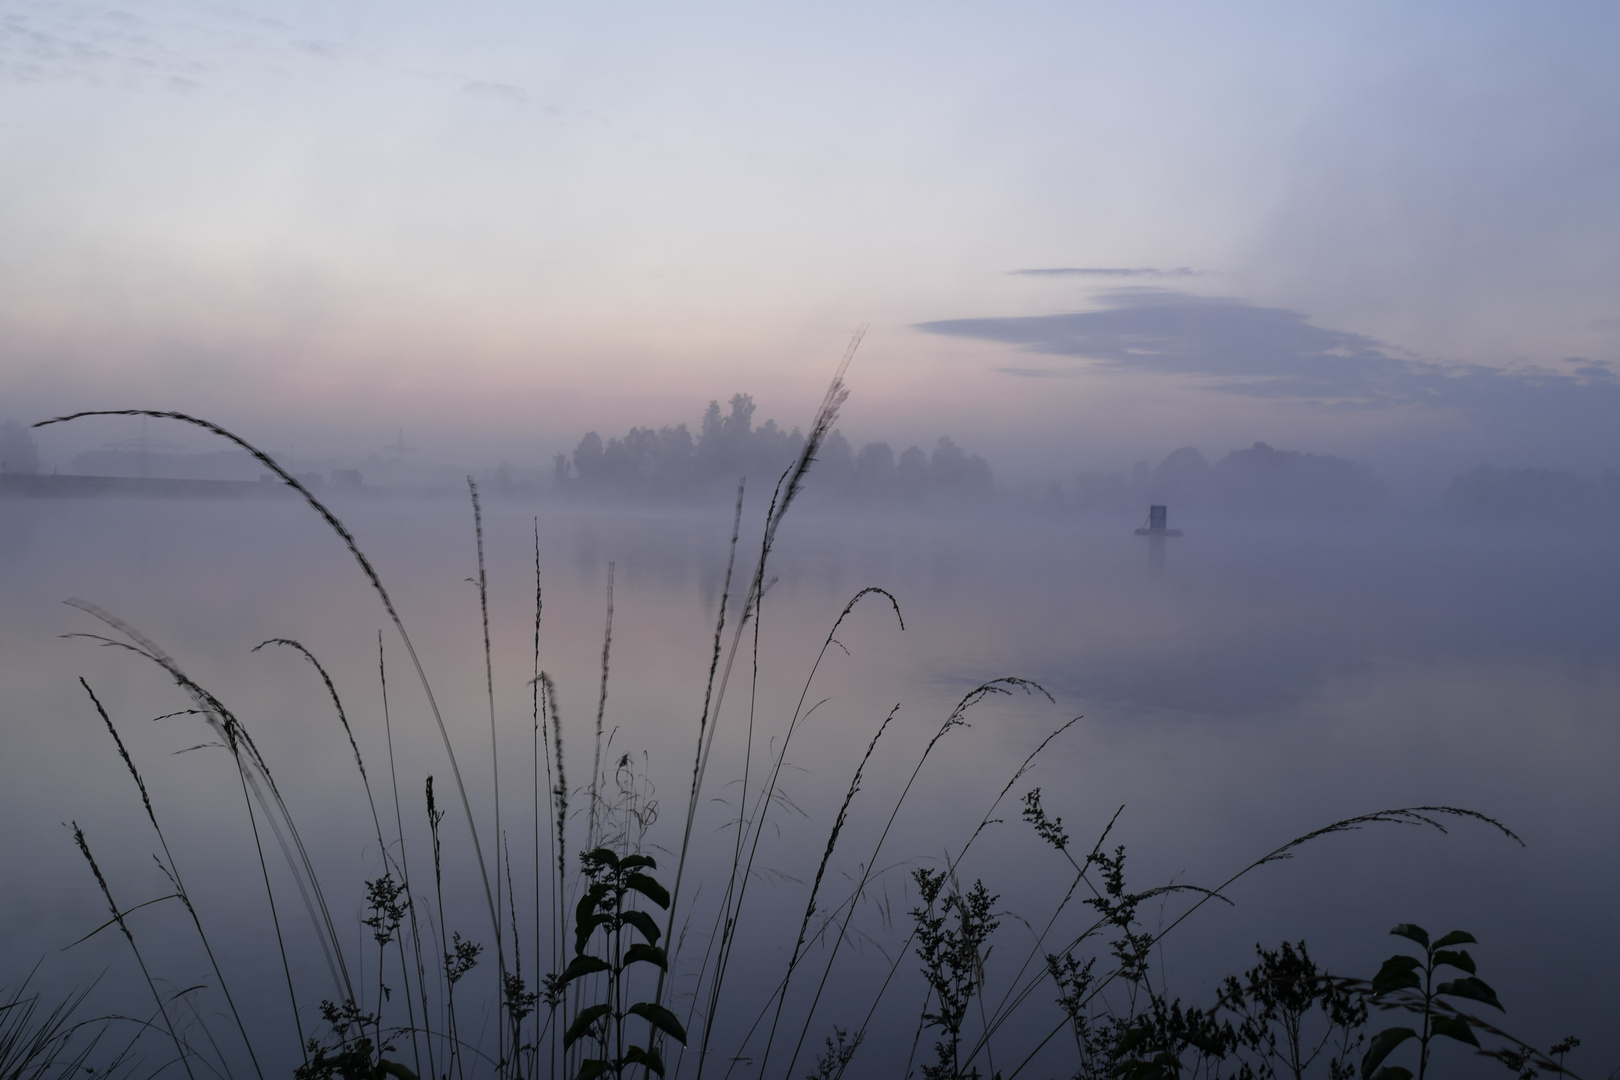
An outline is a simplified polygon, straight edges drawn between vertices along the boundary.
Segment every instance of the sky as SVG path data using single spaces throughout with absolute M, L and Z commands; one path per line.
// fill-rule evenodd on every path
M 1442 479 L 1477 464 L 1620 468 L 1620 70 L 1620 7 L 1592 2 L 1281 3 L 701 3 L 145 2 L 128 6 L 0 0 L 0 419 L 32 420 L 85 408 L 172 408 L 199 413 L 267 445 L 359 459 L 404 432 L 427 460 L 540 464 L 590 430 L 697 420 L 706 401 L 744 390 L 784 426 L 807 421 L 852 333 L 867 325 L 842 426 L 851 438 L 925 443 L 948 433 L 1012 480 L 1115 467 L 1192 444 L 1213 457 L 1254 442 L 1360 458 L 1387 473 Z M 110 422 L 41 432 L 47 462 L 131 433 Z

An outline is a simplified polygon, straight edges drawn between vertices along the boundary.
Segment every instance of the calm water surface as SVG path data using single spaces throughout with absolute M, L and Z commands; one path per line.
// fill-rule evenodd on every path
M 1002 895 L 997 957 L 1020 956 L 1068 882 L 1017 812 L 1032 786 L 1085 848 L 1123 804 L 1111 841 L 1128 845 L 1133 882 L 1214 884 L 1288 838 L 1340 818 L 1392 806 L 1467 806 L 1509 824 L 1524 847 L 1475 822 L 1436 831 L 1388 826 L 1325 838 L 1240 882 L 1166 940 L 1163 970 L 1190 1000 L 1206 997 L 1216 976 L 1248 966 L 1254 943 L 1304 938 L 1332 970 L 1368 976 L 1391 950 L 1393 922 L 1472 930 L 1481 972 L 1508 1004 L 1507 1027 L 1543 1044 L 1574 1032 L 1585 1042 L 1572 1066 L 1601 1077 L 1620 1064 L 1612 967 L 1620 956 L 1615 910 L 1620 827 L 1620 544 L 1601 533 L 1481 532 L 1411 521 L 1337 528 L 1190 520 L 1157 559 L 1127 525 L 965 517 L 848 519 L 807 515 L 784 526 L 763 614 L 750 785 L 778 746 L 821 643 L 850 596 L 872 584 L 897 597 L 906 629 L 879 597 L 867 597 L 845 623 L 806 697 L 816 709 L 791 743 L 741 935 L 729 1018 L 747 1015 L 781 971 L 835 812 L 869 738 L 897 702 L 830 868 L 826 909 L 849 894 L 906 777 L 956 701 L 978 683 L 1006 674 L 1039 681 L 1057 701 L 1023 693 L 983 703 L 939 743 L 878 857 L 879 875 L 810 1037 L 858 1022 L 907 921 L 907 866 L 956 854 L 1032 748 L 1077 715 L 1013 789 L 961 867 Z M 332 669 L 392 834 L 393 805 L 376 636 L 382 630 L 396 778 L 411 858 L 426 861 L 421 784 L 429 773 L 449 793 L 449 766 L 420 688 L 375 596 L 337 539 L 296 502 L 66 501 L 0 503 L 0 811 L 5 815 L 0 946 L 12 982 L 43 956 L 42 979 L 60 986 L 101 976 L 104 1012 L 135 991 L 125 944 L 108 933 L 61 951 L 105 920 L 106 908 L 63 823 L 81 824 L 124 907 L 167 893 L 137 796 L 77 678 L 87 679 L 125 734 L 220 952 L 279 1068 L 294 1062 L 284 989 L 237 775 L 197 716 L 167 716 L 190 703 L 159 670 L 128 652 L 61 635 L 107 630 L 62 600 L 78 596 L 136 626 L 239 715 L 263 751 L 311 851 L 354 965 L 367 966 L 361 881 L 380 872 L 375 832 L 349 748 L 314 671 L 288 649 L 251 650 L 268 637 L 298 638 Z M 544 603 L 539 662 L 557 680 L 570 785 L 588 782 L 611 563 L 615 619 L 604 725 L 608 763 L 626 754 L 659 803 L 648 844 L 674 847 L 692 762 L 731 523 L 723 515 L 542 508 L 497 503 L 485 508 L 502 828 L 513 856 L 520 932 L 532 923 L 534 826 L 531 697 L 536 529 Z M 487 852 L 493 850 L 495 804 L 472 525 L 464 502 L 357 501 L 337 507 L 377 566 L 415 639 L 463 767 Z M 700 848 L 686 956 L 701 952 L 716 871 L 729 860 L 747 742 L 752 662 L 745 649 L 731 678 L 696 831 Z M 490 934 L 460 805 L 445 819 L 446 912 L 470 937 Z M 134 917 L 174 990 L 207 980 L 172 903 Z M 331 979 L 275 850 L 270 853 L 302 998 L 333 996 Z M 1057 1021 L 1043 989 L 1000 1052 Z M 911 1034 L 874 1042 L 867 1068 L 898 1070 Z M 920 983 L 899 992 L 914 1019 Z

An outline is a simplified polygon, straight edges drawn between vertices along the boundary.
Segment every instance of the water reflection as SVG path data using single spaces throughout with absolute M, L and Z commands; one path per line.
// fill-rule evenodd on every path
M 1169 953 L 1191 982 L 1246 964 L 1251 942 L 1306 935 L 1327 962 L 1364 971 L 1396 920 L 1465 925 L 1485 942 L 1517 1026 L 1584 1037 L 1592 1060 L 1620 1059 L 1608 1021 L 1607 967 L 1620 953 L 1606 904 L 1616 884 L 1620 677 L 1620 560 L 1604 535 L 1467 532 L 1410 523 L 1302 528 L 1201 520 L 1178 540 L 1099 525 L 823 516 L 789 522 L 762 618 L 756 755 L 775 745 L 819 646 L 847 599 L 867 584 L 899 597 L 907 629 L 876 605 L 859 609 L 842 628 L 809 700 L 829 699 L 794 742 L 780 819 L 737 993 L 765 988 L 860 752 L 896 700 L 903 708 L 872 760 L 846 850 L 856 853 L 953 702 L 979 681 L 1010 673 L 1040 681 L 1059 699 L 992 702 L 941 743 L 918 801 L 899 820 L 889 859 L 926 857 L 958 845 L 1032 746 L 1073 714 L 1087 714 L 1028 774 L 1079 836 L 1128 803 L 1117 837 L 1133 847 L 1138 880 L 1212 880 L 1297 831 L 1379 806 L 1443 803 L 1476 807 L 1509 822 L 1532 843 L 1525 853 L 1465 829 L 1455 836 L 1356 835 L 1268 871 Z M 213 748 L 184 752 L 207 734 L 188 717 L 148 720 L 186 705 L 162 675 L 126 657 L 55 636 L 93 628 L 60 600 L 80 595 L 137 625 L 243 716 L 309 828 L 315 858 L 347 912 L 380 862 L 352 765 L 317 684 L 296 659 L 250 652 L 267 637 L 299 638 L 331 668 L 367 754 L 384 761 L 376 651 L 383 615 L 341 546 L 296 504 L 103 501 L 0 504 L 5 753 L 0 760 L 7 865 L 29 867 L 1 883 L 0 953 L 32 961 L 105 921 L 60 822 L 79 820 L 130 897 L 163 889 L 127 782 L 75 680 L 85 674 L 123 727 L 215 920 L 246 912 L 226 960 L 253 969 L 270 947 L 241 823 L 227 818 L 233 774 Z M 617 565 L 614 662 L 604 720 L 612 751 L 646 755 L 671 828 L 689 771 L 731 527 L 728 514 L 546 511 L 494 503 L 486 518 L 503 782 L 530 767 L 534 531 L 545 589 L 541 664 L 557 678 L 570 754 L 587 754 L 596 709 L 606 564 Z M 459 503 L 355 503 L 340 509 L 399 601 L 467 765 L 475 817 L 489 821 L 487 727 L 470 517 Z M 422 778 L 447 770 L 428 716 L 392 638 L 387 643 L 403 813 L 419 817 Z M 1010 807 L 971 867 L 1025 910 L 1038 911 L 1056 879 Z M 752 658 L 743 652 L 718 729 L 715 775 L 739 777 Z M 104 935 L 54 961 L 64 980 L 125 967 L 116 942 Z M 1584 947 L 1549 969 L 1539 938 L 1549 924 L 1580 926 Z M 723 838 L 738 795 L 730 780 L 711 791 L 700 826 Z M 887 915 L 863 910 L 874 944 L 907 904 L 902 872 L 889 875 Z M 446 907 L 478 909 L 468 855 L 457 850 Z M 284 1024 L 271 986 L 253 991 L 269 1031 Z M 310 1000 L 328 993 L 317 960 L 298 975 Z M 176 944 L 172 980 L 197 975 L 189 945 Z M 848 958 L 852 971 L 885 968 L 875 945 Z M 502 806 L 521 822 L 530 794 Z M 738 548 L 746 561 L 759 538 L 745 533 Z

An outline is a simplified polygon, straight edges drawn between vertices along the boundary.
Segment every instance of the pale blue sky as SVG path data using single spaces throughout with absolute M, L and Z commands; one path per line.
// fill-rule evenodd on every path
M 1620 465 L 1620 396 L 1602 363 L 1620 364 L 1620 8 L 1600 3 L 853 4 L 207 3 L 167 0 L 127 5 L 0 0 L 0 408 L 21 420 L 82 407 L 175 407 L 198 411 L 271 442 L 360 454 L 401 424 L 445 456 L 540 458 L 585 430 L 695 418 L 706 400 L 746 389 L 782 423 L 807 415 L 852 329 L 870 322 L 845 426 L 854 438 L 924 439 L 947 431 L 1015 473 L 1060 474 L 1194 444 L 1216 454 L 1256 440 L 1389 462 L 1407 452 L 1513 464 Z M 1329 356 L 1348 383 L 1285 377 L 1262 393 L 1236 385 L 1251 345 L 1286 372 Z M 1088 313 L 1081 345 L 1029 336 L 1027 320 Z M 1228 333 L 1235 327 L 1308 327 L 1306 353 Z M 1193 270 L 1175 275 L 1013 274 L 1059 268 Z

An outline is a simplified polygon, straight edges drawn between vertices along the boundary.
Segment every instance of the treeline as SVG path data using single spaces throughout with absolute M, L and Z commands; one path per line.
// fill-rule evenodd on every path
M 1130 472 L 1081 471 L 1067 484 L 1051 481 L 1039 501 L 1049 513 L 1142 515 L 1149 504 L 1167 504 L 1175 511 L 1202 510 L 1239 515 L 1334 516 L 1362 515 L 1387 508 L 1390 500 L 1385 486 L 1367 466 L 1336 456 L 1281 450 L 1260 441 L 1212 463 L 1199 450 L 1188 447 L 1174 450 L 1156 465 L 1139 461 Z M 1593 478 L 1551 468 L 1500 468 L 1484 464 L 1455 477 L 1445 490 L 1439 507 L 1445 516 L 1467 522 L 1577 523 L 1620 520 L 1620 471 L 1605 468 Z
M 756 407 L 750 395 L 738 393 L 731 398 L 729 412 L 723 414 L 718 401 L 711 401 L 701 420 L 695 438 L 685 423 L 657 428 L 632 427 L 624 436 L 604 440 L 594 431 L 585 434 L 571 455 L 559 453 L 554 458 L 553 487 L 575 498 L 623 498 L 675 502 L 727 497 L 742 476 L 756 490 L 774 483 L 803 450 L 805 437 L 798 427 L 785 431 L 770 419 L 755 427 L 752 420 Z M 834 430 L 822 446 L 806 492 L 806 499 L 854 503 L 921 504 L 933 501 L 988 499 L 993 491 L 991 467 L 982 456 L 967 454 L 948 437 L 941 437 L 930 452 L 913 445 L 897 454 L 887 442 L 870 442 L 856 450 L 842 433 Z
M 0 421 L 0 473 L 31 474 L 39 472 L 41 465 L 37 445 L 30 432 L 15 420 Z
M 1385 487 L 1367 466 L 1338 457 L 1278 449 L 1259 441 L 1250 448 L 1234 451 L 1213 465 L 1197 448 L 1185 447 L 1173 451 L 1155 466 L 1139 461 L 1130 474 L 1095 471 L 1081 471 L 1067 487 L 1057 482 L 1049 484 L 1041 503 L 1050 511 L 1083 514 L 1116 513 L 1142 514 L 1150 503 L 1167 504 L 1178 510 L 1198 509 L 1249 515 L 1294 514 L 1325 516 L 1363 514 L 1383 508 L 1389 499 Z
M 1390 502 L 1386 487 L 1366 465 L 1331 455 L 1285 450 L 1258 442 L 1213 462 L 1195 447 L 1176 448 L 1156 464 L 1141 460 L 1128 472 L 1080 471 L 1067 482 L 1049 481 L 1044 491 L 1002 492 L 1002 505 L 1035 504 L 1048 515 L 1143 515 L 1150 503 L 1168 504 L 1174 514 L 1203 511 L 1250 516 L 1358 516 L 1383 510 Z M 771 420 L 753 424 L 756 407 L 750 395 L 738 393 L 725 411 L 711 400 L 694 435 L 687 425 L 631 428 L 622 438 L 586 433 L 571 454 L 555 454 L 549 485 L 544 472 L 503 464 L 491 477 L 490 494 L 514 498 L 561 497 L 682 503 L 728 500 L 741 476 L 755 493 L 768 489 L 804 448 L 804 434 L 797 428 L 784 430 Z M 806 501 L 852 505 L 897 506 L 984 504 L 996 497 L 990 464 L 943 436 L 927 451 L 913 444 L 898 453 L 885 441 L 855 446 L 835 430 L 822 446 L 805 494 Z M 1620 521 L 1620 470 L 1607 467 L 1593 477 L 1553 468 L 1503 468 L 1483 464 L 1451 480 L 1439 501 L 1445 515 L 1471 523 L 1567 523 Z M 71 471 L 85 475 L 172 477 L 190 479 L 254 479 L 264 472 L 247 454 L 233 450 L 189 454 L 107 447 L 74 456 Z M 345 491 L 412 483 L 419 487 L 452 486 L 463 470 L 415 466 L 371 456 L 359 468 L 331 468 L 332 485 Z M 0 474 L 37 474 L 43 465 L 32 431 L 12 419 L 0 422 Z
M 1475 521 L 1566 522 L 1620 517 L 1620 471 L 1605 469 L 1593 480 L 1563 470 L 1539 468 L 1505 469 L 1483 464 L 1451 481 L 1445 497 L 1446 510 L 1454 516 Z

